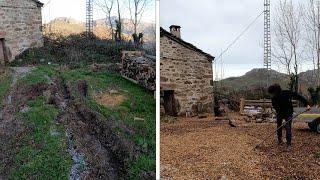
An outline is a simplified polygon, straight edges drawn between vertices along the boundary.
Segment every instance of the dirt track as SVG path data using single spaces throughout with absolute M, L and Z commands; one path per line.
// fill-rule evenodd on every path
M 171 124 L 162 123 L 161 128 L 161 175 L 163 179 L 267 179 L 320 179 L 319 175 L 320 167 L 320 159 L 316 154 L 320 152 L 320 136 L 308 130 L 306 125 L 302 124 L 294 124 L 293 152 L 286 152 L 276 146 L 275 139 L 271 139 L 261 148 L 253 151 L 253 147 L 262 139 L 275 129 L 274 124 L 248 124 L 244 123 L 236 128 L 229 127 L 226 122 L 220 122 L 210 119 L 206 120 L 190 119 L 180 119 L 179 123 Z
M 68 151 L 72 148 L 72 157 L 74 163 L 70 173 L 70 179 L 77 179 L 80 177 L 84 179 L 110 179 L 125 178 L 128 173 L 125 166 L 129 158 L 133 158 L 133 154 L 135 149 L 133 142 L 125 139 L 116 131 L 120 128 L 125 132 L 130 131 L 120 122 L 115 123 L 112 119 L 108 120 L 104 118 L 99 114 L 91 110 L 85 106 L 83 101 L 71 96 L 71 91 L 77 91 L 77 89 L 73 89 L 62 82 L 61 78 L 56 78 L 50 79 L 51 84 L 39 83 L 29 86 L 22 84 L 17 84 L 17 80 L 31 71 L 31 68 L 15 68 L 13 80 L 9 94 L 10 98 L 10 102 L 4 101 L 3 109 L 0 121 L 0 162 L 6 163 L 4 171 L 0 171 L 0 179 L 7 179 L 8 173 L 11 168 L 12 160 L 12 155 L 10 150 L 11 146 L 7 145 L 9 141 L 19 142 L 19 135 L 27 131 L 20 119 L 15 117 L 15 113 L 19 112 L 29 100 L 43 95 L 45 91 L 50 91 L 51 96 L 48 101 L 59 108 L 61 112 L 56 120 L 58 124 L 63 124 L 67 130 L 71 140 Z M 87 162 L 85 169 L 81 163 L 76 162 L 79 155 L 85 154 Z M 17 107 L 13 107 L 13 104 L 18 104 Z

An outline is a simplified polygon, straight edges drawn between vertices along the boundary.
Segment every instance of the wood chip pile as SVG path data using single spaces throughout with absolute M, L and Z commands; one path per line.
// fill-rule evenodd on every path
M 122 69 L 121 74 L 126 77 L 135 81 L 142 86 L 149 90 L 154 91 L 155 91 L 156 87 L 156 61 L 154 57 L 143 55 L 139 55 L 132 53 L 133 54 L 127 53 L 123 56 L 122 61 Z
M 265 123 L 258 124 L 254 123 L 245 123 L 236 128 L 230 128 L 227 124 L 227 122 L 210 119 L 200 120 L 196 118 L 183 118 L 172 124 L 161 122 L 161 175 L 163 179 L 264 179 L 319 179 L 320 165 L 320 143 L 318 134 L 309 131 L 307 125 L 303 124 L 295 124 L 293 130 L 293 150 L 290 152 L 284 152 L 285 147 L 278 148 L 275 136 L 271 137 L 260 149 L 253 150 L 254 146 L 275 129 L 275 124 Z

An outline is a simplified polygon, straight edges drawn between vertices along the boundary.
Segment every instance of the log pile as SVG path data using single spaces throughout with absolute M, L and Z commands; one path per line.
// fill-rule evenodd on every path
M 124 52 L 122 58 L 122 67 L 121 74 L 128 79 L 129 79 L 139 84 L 145 88 L 152 91 L 155 91 L 156 87 L 156 62 L 155 57 L 148 56 L 141 53 L 131 52 L 133 53 Z

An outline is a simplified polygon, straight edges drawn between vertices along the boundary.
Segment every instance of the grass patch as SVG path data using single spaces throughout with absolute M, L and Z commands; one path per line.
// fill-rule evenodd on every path
M 67 148 L 66 139 L 64 135 L 64 130 L 62 126 L 56 124 L 54 121 L 58 114 L 58 110 L 52 106 L 45 104 L 45 101 L 43 97 L 38 97 L 37 99 L 28 102 L 30 109 L 27 113 L 18 115 L 22 118 L 26 126 L 30 127 L 30 132 L 21 137 L 22 146 L 17 151 L 14 158 L 16 166 L 14 170 L 11 173 L 10 179 L 68 179 L 72 161 L 66 150 Z
M 60 76 L 65 82 L 77 88 L 77 81 L 82 80 L 87 80 L 89 87 L 89 93 L 91 96 L 85 100 L 86 105 L 92 109 L 99 112 L 107 118 L 121 121 L 128 126 L 133 128 L 136 132 L 134 136 L 125 136 L 146 152 L 128 165 L 131 176 L 130 179 L 139 179 L 140 172 L 149 171 L 156 171 L 156 104 L 153 93 L 145 90 L 145 89 L 127 80 L 116 74 L 105 73 L 101 72 L 92 72 L 85 68 L 81 68 L 65 71 L 58 71 L 58 66 L 39 66 L 26 76 L 17 82 L 29 85 L 40 83 L 49 83 L 49 77 Z M 23 138 L 24 145 L 16 154 L 16 158 L 17 167 L 12 174 L 13 179 L 19 177 L 31 179 L 42 179 L 67 178 L 70 169 L 71 163 L 70 157 L 65 152 L 66 148 L 66 143 L 63 134 L 64 130 L 53 122 L 59 111 L 52 106 L 45 104 L 43 97 L 41 97 L 27 103 L 31 108 L 29 112 L 25 114 L 20 114 L 27 124 L 31 126 L 33 131 Z M 107 91 L 111 89 L 117 89 L 122 96 L 123 94 L 126 98 L 121 104 L 113 107 L 109 107 L 98 104 L 93 97 L 94 94 Z M 61 134 L 58 136 L 52 136 L 50 132 L 52 128 Z M 134 117 L 144 118 L 144 121 L 134 121 Z M 78 97 L 77 91 L 72 91 L 72 96 Z M 122 133 L 121 128 L 118 133 Z
M 0 75 L 0 105 L 2 105 L 2 101 L 5 96 L 8 92 L 10 88 L 12 79 L 12 72 L 8 69 L 4 69 L 3 74 Z
M 127 126 L 134 128 L 136 133 L 133 137 L 127 137 L 134 141 L 136 145 L 147 151 L 136 160 L 130 163 L 129 170 L 133 179 L 138 179 L 141 172 L 146 171 L 155 171 L 156 167 L 155 160 L 156 162 L 156 102 L 152 93 L 129 81 L 122 78 L 121 76 L 114 74 L 98 72 L 92 72 L 86 69 L 79 69 L 77 70 L 73 70 L 62 73 L 63 78 L 68 82 L 76 86 L 76 82 L 80 80 L 86 80 L 89 84 L 89 94 L 92 95 L 98 92 L 103 92 L 109 89 L 117 89 L 119 93 L 127 97 L 129 97 L 116 107 L 109 107 L 98 104 L 93 98 L 92 96 L 86 100 L 86 104 L 91 108 L 103 114 L 105 117 L 114 119 L 119 121 L 123 121 Z M 144 121 L 134 121 L 134 117 L 139 117 L 144 119 Z
M 139 157 L 137 161 L 133 162 L 130 167 L 130 170 L 133 178 L 135 179 L 139 179 L 139 176 L 142 170 L 149 172 L 147 171 L 154 171 L 156 165 L 155 156 L 154 159 L 147 156 L 143 155 Z
M 32 70 L 32 72 L 27 75 L 19 80 L 18 82 L 29 86 L 32 85 L 40 83 L 48 83 L 49 79 L 49 77 L 52 77 L 55 73 L 56 75 L 55 67 L 53 66 L 40 66 Z
M 67 152 L 67 140 L 65 136 L 65 130 L 62 125 L 57 124 L 55 120 L 59 114 L 59 110 L 53 106 L 46 103 L 45 98 L 41 96 L 27 102 L 29 109 L 25 112 L 18 112 L 16 115 L 17 119 L 22 122 L 22 126 L 24 127 L 25 131 L 11 143 L 16 147 L 12 149 L 11 157 L 12 161 L 11 168 L 9 172 L 9 179 L 68 179 L 70 170 L 71 168 L 72 160 L 70 156 Z M 50 77 L 56 74 L 55 66 L 40 66 L 24 77 L 18 80 L 18 82 L 27 86 L 43 82 L 47 83 Z
M 320 159 L 320 152 L 318 152 L 314 154 L 315 158 Z

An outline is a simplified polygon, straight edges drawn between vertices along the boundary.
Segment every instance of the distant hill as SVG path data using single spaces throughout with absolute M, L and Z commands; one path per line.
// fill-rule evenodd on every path
M 225 79 L 216 83 L 222 83 L 224 88 L 225 93 L 226 92 L 234 92 L 232 93 L 241 92 L 250 92 L 255 91 L 259 89 L 261 89 L 261 87 L 266 87 L 267 83 L 266 81 L 268 73 L 269 72 L 265 69 L 253 69 L 245 74 L 245 75 L 238 77 L 233 77 Z M 314 87 L 316 83 L 315 72 L 316 71 L 310 70 L 309 71 L 303 72 L 299 74 L 300 87 L 301 87 L 302 91 L 306 96 L 307 94 L 307 89 L 310 87 Z M 290 78 L 288 75 L 278 72 L 274 70 L 271 70 L 270 83 L 276 83 L 280 84 L 283 88 L 284 89 L 288 89 L 288 84 L 290 80 Z
M 73 34 L 78 34 L 85 31 L 85 24 L 84 22 L 73 19 L 71 18 L 61 17 L 53 20 L 46 24 L 45 25 L 44 32 L 47 33 L 53 33 L 60 34 L 64 36 L 67 36 Z M 110 27 L 108 23 L 107 23 L 105 19 L 94 20 L 94 34 L 101 38 L 108 39 L 112 38 L 111 37 Z M 155 24 L 151 23 L 141 22 L 138 29 L 138 32 L 143 32 L 144 34 L 144 39 L 146 42 L 155 41 Z M 123 19 L 123 28 L 124 38 L 127 39 L 131 39 L 131 36 L 133 32 L 133 27 L 129 19 Z M 112 17 L 113 20 L 117 17 Z
M 233 77 L 222 80 L 223 86 L 224 86 L 231 89 L 238 90 L 246 89 L 249 87 L 254 88 L 261 87 L 265 86 L 267 82 L 266 81 L 268 73 L 266 69 L 253 69 L 245 74 L 245 75 L 238 77 Z M 282 73 L 280 73 L 274 70 L 270 70 L 270 82 L 273 83 L 278 83 L 282 85 L 286 82 L 288 82 L 290 78 L 286 75 Z

